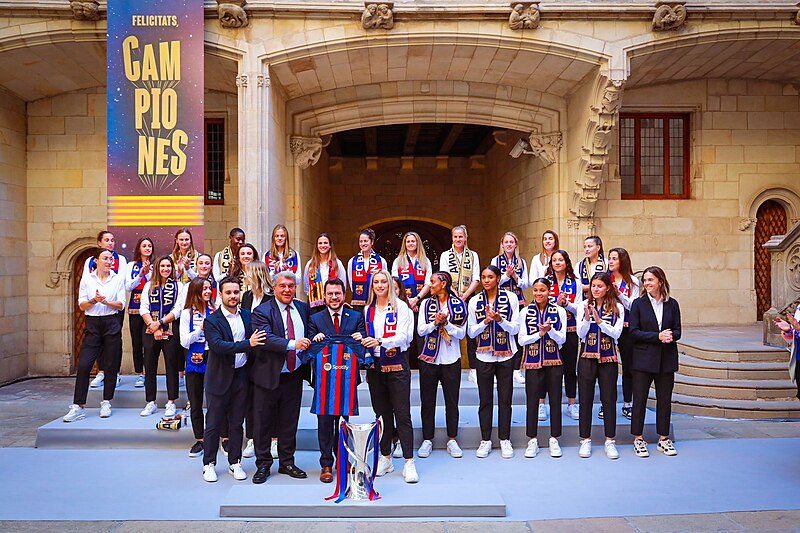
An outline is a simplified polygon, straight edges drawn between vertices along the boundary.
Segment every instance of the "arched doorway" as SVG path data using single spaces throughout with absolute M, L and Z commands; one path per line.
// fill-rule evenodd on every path
M 771 306 L 771 266 L 770 253 L 762 246 L 774 235 L 784 235 L 787 230 L 787 216 L 786 211 L 780 203 L 774 200 L 766 200 L 759 206 L 756 217 L 756 224 L 754 236 L 754 277 L 757 302 L 757 321 L 763 321 L 763 315 Z
M 84 338 L 86 321 L 84 312 L 80 310 L 77 302 L 80 284 L 83 273 L 84 263 L 92 254 L 93 249 L 86 249 L 75 257 L 72 267 L 72 274 L 71 279 L 73 280 L 72 295 L 73 323 L 73 334 L 74 332 L 73 345 L 72 372 L 76 372 L 79 360 L 79 354 Z

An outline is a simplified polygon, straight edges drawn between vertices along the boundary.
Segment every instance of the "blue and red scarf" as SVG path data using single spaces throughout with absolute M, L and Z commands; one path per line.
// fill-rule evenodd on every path
M 612 281 L 616 286 L 619 292 L 624 295 L 628 298 L 631 298 L 632 292 L 635 286 L 634 284 L 628 285 L 624 279 L 620 277 L 619 285 L 616 282 L 617 276 L 611 273 Z M 624 323 L 624 327 L 629 327 L 629 312 L 626 308 L 625 312 Z
M 361 253 L 355 255 L 352 261 L 352 269 L 350 273 L 352 282 L 352 292 L 351 305 L 364 306 L 366 302 L 372 275 L 381 270 L 382 266 L 382 260 L 375 250 L 371 250 L 368 265 Z
M 560 287 L 554 275 L 549 276 L 551 283 L 551 288 L 549 298 L 552 303 L 556 303 L 560 293 L 566 294 L 566 299 L 571 303 L 575 302 L 577 295 L 577 282 L 575 278 L 566 277 Z M 576 319 L 573 313 L 566 309 L 565 309 L 567 316 L 567 332 L 575 332 L 577 326 Z
M 206 345 L 204 333 L 201 333 L 197 341 L 191 344 L 187 352 L 186 368 L 185 372 L 205 373 L 207 364 L 205 353 L 206 353 Z M 189 321 L 189 331 L 193 332 L 197 326 L 194 319 L 199 319 L 200 324 L 214 311 L 209 305 L 203 315 L 192 308 L 191 312 L 191 318 Z
M 477 339 L 477 352 L 486 353 L 498 358 L 507 357 L 513 355 L 511 347 L 509 334 L 496 321 L 491 320 L 484 330 Z M 510 321 L 512 316 L 512 303 L 507 292 L 503 290 L 498 290 L 493 306 L 496 312 L 500 314 L 505 321 Z M 478 295 L 476 303 L 476 322 L 481 322 L 486 319 L 488 302 L 488 296 L 485 290 Z M 515 306 L 517 302 L 512 302 Z
M 550 338 L 549 331 L 537 341 L 524 347 L 522 369 L 540 369 L 544 366 L 555 366 L 563 364 L 561 358 L 558 344 Z M 549 320 L 554 330 L 562 327 L 557 305 L 551 302 L 547 304 L 543 312 L 534 301 L 528 308 L 524 326 L 528 335 L 533 335 L 538 332 L 540 326 Z
M 179 286 L 177 281 L 170 279 L 161 287 L 155 289 L 151 288 L 148 295 L 150 313 L 153 320 L 158 321 L 171 312 L 176 302 L 179 290 Z M 163 326 L 164 336 L 169 336 L 173 334 L 172 327 L 172 322 Z
M 120 264 L 119 255 L 116 251 L 112 250 L 112 254 L 114 259 L 113 265 L 111 269 L 115 274 L 119 274 L 119 266 Z M 90 273 L 94 272 L 97 268 L 96 257 L 91 257 L 89 263 L 88 268 Z
M 378 363 L 381 372 L 392 372 L 401 371 L 404 369 L 402 353 L 396 348 L 387 349 L 382 346 L 379 346 L 380 354 Z M 383 339 L 395 336 L 397 325 L 397 314 L 389 304 L 386 310 L 383 332 L 381 338 Z M 366 323 L 368 335 L 373 338 L 378 338 L 375 329 L 376 302 L 373 302 L 367 310 L 366 317 Z
M 133 314 L 138 314 L 138 311 L 141 307 L 141 297 L 144 286 L 153 275 L 148 276 L 141 276 L 139 284 L 131 291 L 128 308 L 130 312 L 136 312 Z M 137 261 L 132 265 L 131 272 L 131 279 L 135 279 L 140 273 L 142 266 L 142 261 Z
M 398 268 L 398 275 L 401 279 L 405 288 L 407 298 L 417 297 L 425 285 L 425 281 L 427 270 L 423 268 L 417 258 L 412 259 L 406 255 L 406 268 Z
M 514 255 L 510 263 L 504 252 L 496 257 L 497 266 L 503 275 L 506 275 L 506 270 L 509 264 L 511 264 L 515 272 L 520 279 L 523 275 L 524 268 L 523 261 Z M 511 291 L 516 295 L 519 301 L 519 306 L 526 306 L 526 300 L 523 292 L 518 283 L 512 278 L 511 278 L 500 286 L 502 288 Z
M 312 307 L 317 307 L 325 304 L 324 297 L 324 282 L 322 281 L 321 264 L 318 264 L 317 268 L 308 272 L 309 280 L 309 286 L 308 290 L 309 304 Z M 331 259 L 327 262 L 328 268 L 328 280 L 333 279 L 338 277 L 338 269 L 337 262 Z
M 592 359 L 599 359 L 599 363 L 609 363 L 618 361 L 618 353 L 616 340 L 602 332 L 599 326 L 594 320 L 590 320 L 590 327 L 583 345 L 583 352 L 580 357 Z M 596 309 L 602 321 L 613 326 L 618 318 L 613 310 L 608 312 L 604 307 Z
M 434 330 L 425 337 L 423 348 L 418 358 L 424 362 L 433 363 L 436 358 L 440 344 L 444 340 L 448 345 L 453 341 L 443 325 Z M 451 294 L 448 298 L 447 304 L 449 313 L 448 318 L 448 322 L 462 328 L 467 319 L 467 307 L 463 300 Z M 438 297 L 433 296 L 425 299 L 423 312 L 426 323 L 431 323 L 435 321 L 435 316 L 439 312 L 440 308 Z
M 278 273 L 284 271 L 290 271 L 295 274 L 297 274 L 299 267 L 299 258 L 297 252 L 290 248 L 288 258 L 284 258 L 280 255 L 276 258 L 272 258 L 269 251 L 264 254 L 264 261 L 268 268 L 272 276 L 274 276 Z

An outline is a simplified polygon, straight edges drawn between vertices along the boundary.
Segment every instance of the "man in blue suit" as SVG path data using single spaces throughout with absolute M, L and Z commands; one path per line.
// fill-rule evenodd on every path
M 219 282 L 222 306 L 205 319 L 203 326 L 204 333 L 209 349 L 204 383 L 207 405 L 203 443 L 204 451 L 204 479 L 209 482 L 217 481 L 215 466 L 219 444 L 221 426 L 227 422 L 229 430 L 229 472 L 239 481 L 247 478 L 240 464 L 242 451 L 243 432 L 242 427 L 246 409 L 248 385 L 248 355 L 253 348 L 265 344 L 266 332 L 252 329 L 250 312 L 245 309 L 239 310 L 240 288 L 238 278 L 226 277 Z
M 264 483 L 269 476 L 273 458 L 270 451 L 272 434 L 278 437 L 279 472 L 302 480 L 308 475 L 294 464 L 296 439 L 302 395 L 302 383 L 309 367 L 302 364 L 298 353 L 308 348 L 312 342 L 307 338 L 310 310 L 307 304 L 295 299 L 296 285 L 294 274 L 288 270 L 277 274 L 275 278 L 275 298 L 258 306 L 253 312 L 252 321 L 253 327 L 266 332 L 266 344 L 255 349 L 251 375 L 253 387 L 254 433 L 257 472 L 253 475 L 253 484 Z
M 309 336 L 313 342 L 320 342 L 329 336 L 342 335 L 348 335 L 359 341 L 366 336 L 366 329 L 364 317 L 361 313 L 344 307 L 344 284 L 338 277 L 326 281 L 324 288 L 326 311 L 312 315 L 309 327 Z M 332 467 L 334 463 L 333 450 L 338 434 L 339 416 L 329 415 L 318 415 L 318 438 L 320 453 L 320 463 L 321 467 L 320 482 L 329 483 L 333 481 Z

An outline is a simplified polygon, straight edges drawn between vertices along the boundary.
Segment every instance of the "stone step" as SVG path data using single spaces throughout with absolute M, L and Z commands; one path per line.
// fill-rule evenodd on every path
M 756 419 L 795 419 L 800 418 L 800 403 L 796 400 L 765 400 L 761 399 L 755 400 L 731 399 L 708 397 L 700 397 L 674 392 L 672 400 L 673 412 L 692 415 L 725 418 Z M 650 407 L 654 405 L 654 392 L 651 388 Z
M 692 376 L 700 378 L 719 379 L 746 379 L 769 380 L 785 380 L 788 376 L 787 363 L 783 361 L 779 362 L 768 362 L 714 361 L 697 358 L 687 354 L 681 354 L 679 374 L 686 376 Z
M 148 417 L 139 416 L 139 409 L 114 408 L 112 416 L 106 419 L 99 419 L 99 409 L 87 409 L 86 419 L 71 423 L 65 423 L 59 418 L 38 428 L 36 446 L 43 448 L 184 448 L 188 449 L 194 441 L 193 432 L 189 426 L 176 431 L 155 429 L 155 425 L 159 418 L 159 413 Z M 459 432 L 458 441 L 464 449 L 476 449 L 481 441 L 477 406 L 460 406 Z M 317 417 L 304 408 L 300 415 L 297 437 L 298 450 L 318 450 Z M 511 438 L 515 446 L 524 448 L 528 440 L 526 432 L 526 410 L 524 406 L 514 406 L 512 413 L 512 425 Z M 562 446 L 577 446 L 579 441 L 578 422 L 563 414 L 562 419 L 562 436 L 559 440 Z M 444 448 L 446 444 L 445 412 L 443 405 L 437 405 L 434 448 Z M 628 420 L 621 415 L 621 404 L 617 405 L 617 439 L 620 444 L 632 443 Z M 412 424 L 414 428 L 415 448 L 422 442 L 420 409 L 415 407 L 412 411 Z M 596 416 L 600 406 L 595 405 L 592 419 L 594 439 L 602 443 L 603 435 L 603 421 Z M 648 440 L 655 439 L 655 414 L 647 410 L 644 434 Z M 540 446 L 546 447 L 549 436 L 549 416 L 547 421 L 539 422 Z M 375 419 L 371 409 L 362 407 L 360 416 L 351 418 L 355 422 L 368 422 Z M 495 428 L 492 435 L 495 445 L 499 445 Z M 495 407 L 493 420 L 496 424 L 497 416 Z
M 708 347 L 699 347 L 685 344 L 679 341 L 678 346 L 681 353 L 700 359 L 715 361 L 729 361 L 733 362 L 738 361 L 744 362 L 751 361 L 773 362 L 788 361 L 788 350 L 764 346 L 763 349 L 731 350 L 719 350 Z
M 748 379 L 744 380 L 707 378 L 684 375 L 676 372 L 674 392 L 680 394 L 703 397 L 739 400 L 788 400 L 796 395 L 796 388 L 790 380 L 762 380 Z

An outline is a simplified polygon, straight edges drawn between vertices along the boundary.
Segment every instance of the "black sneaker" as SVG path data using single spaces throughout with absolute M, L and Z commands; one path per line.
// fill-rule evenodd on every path
M 192 447 L 191 448 L 189 453 L 189 457 L 196 457 L 202 455 L 204 451 L 203 446 L 203 442 L 201 441 L 196 441 Z
M 223 441 L 222 439 L 222 446 L 221 444 L 222 450 L 223 452 L 226 457 L 228 456 L 228 447 L 229 441 L 228 439 L 224 439 Z
M 601 404 L 598 414 L 598 418 L 600 419 L 604 419 L 604 414 L 603 407 Z
M 623 406 L 622 408 L 622 412 L 623 416 L 629 420 L 631 420 L 632 416 L 632 407 L 630 406 Z

